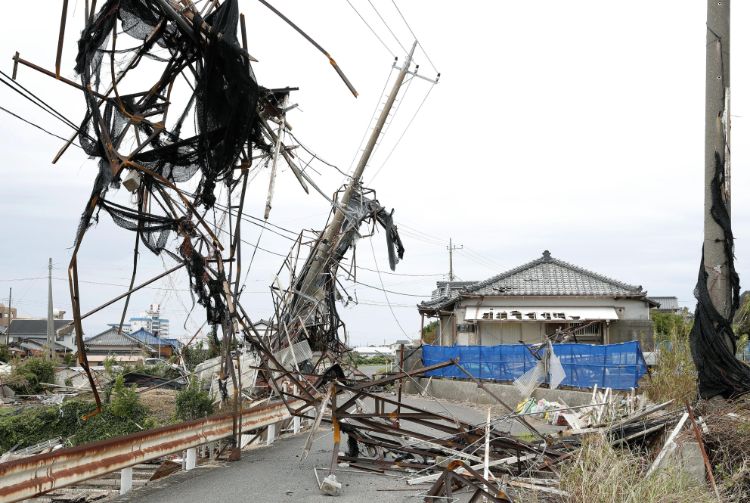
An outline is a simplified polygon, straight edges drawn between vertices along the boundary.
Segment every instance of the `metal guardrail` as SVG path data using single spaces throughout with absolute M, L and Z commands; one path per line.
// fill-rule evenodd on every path
M 232 435 L 233 414 L 227 413 L 200 420 L 191 421 L 88 444 L 58 450 L 53 452 L 20 459 L 0 464 L 0 503 L 17 501 L 163 456 L 225 438 Z M 292 417 L 286 404 L 280 402 L 243 410 L 241 428 L 243 432 L 277 423 Z M 298 408 L 304 405 L 303 400 L 288 401 L 290 408 Z

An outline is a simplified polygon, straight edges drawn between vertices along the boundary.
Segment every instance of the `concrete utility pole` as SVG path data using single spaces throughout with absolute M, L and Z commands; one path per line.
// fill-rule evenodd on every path
M 55 340 L 54 320 L 53 311 L 52 282 L 52 258 L 49 258 L 48 273 L 48 299 L 47 322 L 47 333 L 48 355 L 50 360 L 54 359 L 55 351 L 54 352 Z
M 449 281 L 452 282 L 454 281 L 453 266 L 453 250 L 463 249 L 463 245 L 457 246 L 452 245 L 452 238 L 449 239 L 449 244 L 447 248 L 449 252 Z
M 10 345 L 10 333 L 11 335 L 10 327 L 12 320 L 12 287 L 10 287 L 9 295 L 8 312 L 8 322 L 6 330 L 6 345 Z
M 708 276 L 707 282 L 710 298 L 716 309 L 724 318 L 728 318 L 731 310 L 731 288 L 727 267 L 728 259 L 724 245 L 725 237 L 723 230 L 711 215 L 712 201 L 711 185 L 716 171 L 716 153 L 723 159 L 726 175 L 724 185 L 721 190 L 727 209 L 730 210 L 730 106 L 730 0 L 708 0 L 707 5 L 706 83 L 705 140 L 704 164 L 705 174 L 704 205 L 704 241 L 703 246 L 705 270 Z
M 299 290 L 302 295 L 315 298 L 319 298 L 325 293 L 319 288 L 318 281 L 321 272 L 330 259 L 331 251 L 336 244 L 336 238 L 340 233 L 352 195 L 359 187 L 360 181 L 378 139 L 392 108 L 405 77 L 408 72 L 417 43 L 416 39 L 399 73 L 354 171 L 339 202 L 331 222 L 326 228 L 319 245 L 314 252 L 315 256 Z

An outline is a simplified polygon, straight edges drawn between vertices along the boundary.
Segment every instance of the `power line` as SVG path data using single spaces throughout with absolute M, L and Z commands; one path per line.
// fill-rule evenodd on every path
M 49 135 L 64 141 L 67 143 L 68 139 L 58 135 L 46 129 L 31 121 L 26 119 L 15 113 L 1 106 L 0 105 L 0 110 L 1 110 L 14 117 L 36 128 Z M 81 148 L 79 144 L 72 143 L 77 147 Z
M 40 108 L 76 131 L 80 129 L 72 121 L 65 116 L 25 87 L 13 79 L 0 69 L 0 76 L 5 78 L 0 78 L 0 82 L 36 106 Z
M 377 15 L 390 33 L 396 41 L 405 54 L 409 52 L 396 36 L 382 16 L 374 5 L 371 0 L 367 0 Z
M 352 8 L 362 21 L 368 28 L 371 32 L 389 53 L 395 58 L 396 54 L 392 51 L 382 39 L 375 31 L 372 27 L 364 18 L 349 0 L 346 0 L 350 7 Z
M 297 138 L 291 131 L 287 131 L 287 134 L 293 138 L 298 145 L 314 158 L 319 161 L 325 165 L 330 167 L 334 169 L 346 177 L 350 177 L 337 166 L 331 163 L 326 161 L 320 157 L 314 152 L 297 139 Z
M 402 332 L 405 337 L 412 341 L 413 340 L 406 332 L 402 326 L 395 313 L 391 304 L 386 290 L 383 283 L 382 277 L 380 274 L 379 268 L 377 264 L 377 260 L 375 251 L 373 243 L 371 239 L 369 241 L 372 252 L 373 258 L 378 275 L 379 280 L 381 285 L 386 302 L 394 320 L 399 328 Z
M 418 38 L 415 33 L 412 29 L 405 17 L 396 3 L 395 0 L 391 0 L 398 13 L 405 24 L 409 30 L 413 38 L 418 41 L 419 46 L 421 47 L 424 54 L 430 64 L 435 72 L 439 74 L 438 70 L 427 53 L 423 45 L 420 43 Z
M 390 151 L 387 155 L 383 162 L 370 179 L 370 184 L 372 182 L 382 169 L 388 161 L 395 150 L 398 146 L 408 130 L 417 115 L 421 110 L 423 106 L 430 94 L 435 85 L 433 83 L 430 87 L 419 105 L 399 137 L 394 144 Z
M 384 85 L 370 119 L 361 139 L 354 156 L 350 164 L 349 169 L 351 171 L 361 151 L 366 138 L 377 113 L 382 103 L 383 98 L 385 95 L 387 87 L 394 69 L 396 65 L 392 65 L 388 75 L 384 83 Z M 348 175 L 345 175 L 349 178 L 352 178 Z

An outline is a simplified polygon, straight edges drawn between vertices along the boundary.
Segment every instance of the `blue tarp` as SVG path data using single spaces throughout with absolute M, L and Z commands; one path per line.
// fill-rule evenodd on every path
M 553 345 L 554 352 L 560 359 L 567 376 L 560 385 L 583 388 L 592 388 L 596 383 L 597 387 L 624 390 L 638 386 L 638 381 L 648 371 L 638 341 L 606 345 L 567 343 Z M 423 363 L 428 366 L 456 358 L 474 376 L 480 379 L 502 381 L 513 381 L 535 366 L 537 362 L 525 345 L 520 344 L 490 346 L 441 346 L 423 345 Z M 462 378 L 467 378 L 456 366 L 450 366 L 429 372 L 426 376 Z

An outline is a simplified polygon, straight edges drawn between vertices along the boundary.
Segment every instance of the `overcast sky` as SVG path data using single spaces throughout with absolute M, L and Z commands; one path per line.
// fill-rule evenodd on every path
M 395 274 L 382 274 L 382 283 L 390 293 L 348 282 L 348 293 L 361 302 L 340 310 L 353 344 L 380 343 L 417 335 L 420 321 L 415 306 L 448 272 L 447 240 L 464 247 L 454 255 L 455 275 L 464 280 L 481 280 L 541 256 L 547 248 L 553 256 L 625 282 L 643 286 L 651 295 L 674 295 L 691 310 L 702 242 L 705 27 L 704 0 L 479 2 L 415 1 L 397 3 L 424 48 L 417 53 L 420 74 L 430 78 L 442 73 L 437 85 L 415 78 L 401 96 L 399 109 L 365 174 L 365 180 L 394 215 L 407 251 Z M 384 43 L 377 39 L 346 0 L 315 2 L 276 0 L 275 4 L 330 52 L 361 94 L 355 100 L 320 53 L 258 2 L 240 0 L 248 25 L 249 52 L 260 61 L 253 66 L 260 84 L 268 87 L 299 86 L 290 100 L 300 106 L 288 116 L 295 136 L 324 159 L 348 171 L 398 55 L 414 40 L 391 1 L 373 0 L 377 14 L 368 1 L 350 0 Z M 13 303 L 23 315 L 45 317 L 47 257 L 53 257 L 54 306 L 71 311 L 66 275 L 74 234 L 96 172 L 96 162 L 73 148 L 54 166 L 50 163 L 62 142 L 4 113 L 0 122 L 0 227 L 3 235 L 0 268 L 0 301 L 7 304 L 8 290 L 13 287 Z M 750 185 L 750 30 L 742 26 L 750 17 L 750 4 L 734 2 L 732 42 L 732 208 L 738 270 L 743 282 L 749 276 L 750 200 L 746 193 Z M 117 227 L 105 216 L 86 236 L 79 257 L 84 312 L 126 289 L 132 263 L 133 234 Z M 0 70 L 11 74 L 13 53 L 53 70 L 61 2 L 29 0 L 6 4 L 7 21 L 0 39 Z M 330 207 L 321 196 L 304 194 L 288 168 L 280 171 L 270 222 L 294 231 L 323 227 Z M 161 303 L 174 337 L 192 333 L 202 322 L 200 309 L 192 310 L 185 275 L 174 275 L 133 297 L 129 317 L 153 303 Z M 258 250 L 241 301 L 253 318 L 271 314 L 268 288 L 283 258 Z M 17 80 L 78 123 L 84 110 L 82 93 L 22 66 Z M 0 105 L 64 137 L 71 131 L 3 86 L 0 90 Z M 74 79 L 75 44 L 82 26 L 83 2 L 72 0 L 63 59 L 63 75 Z M 387 269 L 384 236 L 380 233 L 357 244 L 357 263 L 369 269 Z M 269 173 L 263 170 L 252 182 L 248 213 L 262 218 Z M 88 319 L 83 325 L 88 337 L 120 319 L 121 303 Z M 339 172 L 315 162 L 316 180 L 330 194 L 344 181 Z M 259 242 L 264 249 L 284 255 L 292 242 L 265 230 Z M 164 271 L 161 258 L 143 253 L 139 280 Z M 366 285 L 381 286 L 377 272 L 360 270 L 357 278 Z M 261 228 L 246 224 L 243 236 L 255 244 Z

